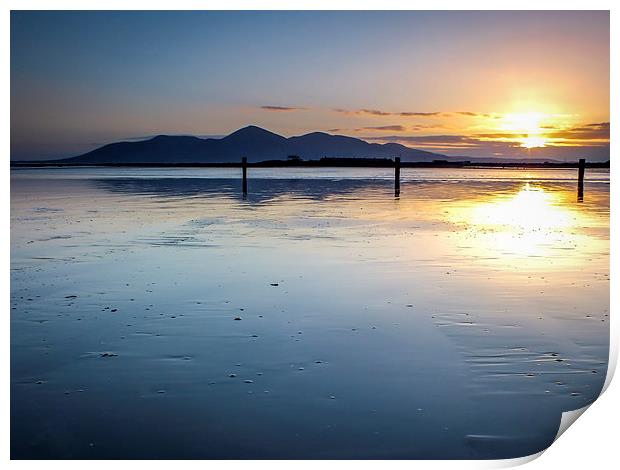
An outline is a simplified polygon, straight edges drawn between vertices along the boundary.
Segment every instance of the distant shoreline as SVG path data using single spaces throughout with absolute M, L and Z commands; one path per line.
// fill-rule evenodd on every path
M 204 163 L 92 163 L 40 162 L 29 161 L 21 162 L 10 162 L 11 168 L 66 168 L 87 167 L 144 168 L 238 168 L 242 166 L 241 162 Z M 339 159 L 334 158 L 329 160 L 289 161 L 276 160 L 248 163 L 247 168 L 387 168 L 394 168 L 394 161 L 387 159 L 351 159 L 347 158 Z M 530 163 L 516 162 L 475 162 L 467 161 L 453 162 L 435 161 L 433 162 L 401 162 L 401 168 L 470 168 L 543 169 L 578 168 L 578 162 L 534 162 Z M 586 162 L 586 168 L 610 168 L 610 161 L 604 162 Z

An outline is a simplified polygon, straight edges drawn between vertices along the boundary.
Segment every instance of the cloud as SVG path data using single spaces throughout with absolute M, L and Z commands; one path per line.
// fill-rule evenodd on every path
M 551 136 L 555 136 L 561 138 L 586 139 L 603 140 L 610 140 L 610 122 L 603 122 L 601 123 L 593 123 L 584 125 L 580 127 L 576 127 L 562 131 L 561 130 L 556 133 L 548 134 Z
M 377 116 L 388 116 L 393 115 L 393 113 L 372 109 L 362 109 L 357 111 L 356 110 L 355 114 L 365 114 Z
M 418 117 L 427 117 L 440 116 L 446 114 L 441 112 L 414 112 L 410 111 L 392 112 L 374 109 L 365 109 L 349 110 L 341 108 L 334 108 L 333 111 L 338 113 L 350 115 L 359 115 L 382 116 L 389 116 Z
M 540 134 L 547 140 L 547 145 L 573 145 L 586 144 L 597 146 L 603 145 L 609 142 L 610 137 L 609 122 L 586 124 L 581 126 L 565 129 L 555 126 L 540 126 L 545 131 Z M 529 133 L 514 133 L 503 132 L 499 133 L 479 133 L 472 136 L 481 139 L 512 141 L 518 140 L 523 137 L 527 137 Z
M 388 125 L 384 126 L 373 126 L 363 127 L 359 129 L 356 129 L 356 131 L 367 130 L 394 131 L 403 132 L 407 130 L 408 129 L 404 126 L 400 125 Z
M 430 112 L 408 111 L 393 112 L 375 109 L 367 109 L 365 108 L 354 110 L 339 108 L 334 108 L 333 111 L 338 113 L 350 115 L 390 116 L 413 117 L 447 117 L 455 115 L 459 115 L 471 117 L 481 117 L 490 118 L 495 116 L 488 113 L 480 113 L 469 111 L 443 112 L 437 111 Z
M 494 129 L 498 127 L 488 122 L 486 132 L 478 126 L 458 128 L 450 125 L 449 118 L 465 117 L 470 118 L 501 119 L 504 115 L 496 113 L 480 113 L 472 111 L 432 112 L 415 112 L 409 111 L 393 112 L 384 110 L 363 108 L 354 110 L 337 108 L 333 112 L 355 116 L 401 117 L 414 116 L 429 117 L 436 116 L 449 119 L 427 121 L 427 124 L 412 123 L 408 125 L 367 126 L 355 128 L 345 128 L 331 129 L 327 132 L 352 133 L 369 142 L 384 143 L 395 143 L 454 156 L 465 156 L 480 157 L 492 155 L 498 156 L 527 158 L 532 157 L 574 161 L 575 158 L 586 158 L 595 161 L 609 160 L 610 122 L 596 122 L 584 124 L 576 124 L 571 127 L 554 123 L 542 125 L 538 133 L 544 142 L 544 147 L 532 148 L 524 148 L 524 140 L 529 133 Z M 436 135 L 428 135 L 435 131 Z
M 259 109 L 270 111 L 282 111 L 280 112 L 295 111 L 305 110 L 308 108 L 300 107 L 299 107 L 277 106 L 273 105 L 264 105 L 259 107 L 261 108 Z
M 448 127 L 443 125 L 433 124 L 427 125 L 417 124 L 415 125 L 410 127 L 410 130 L 417 131 L 431 129 L 448 129 Z
M 608 131 L 610 128 L 610 123 L 608 122 L 604 122 L 600 123 L 597 123 L 587 124 L 586 127 L 591 128 L 607 129 Z
M 401 113 L 396 113 L 396 115 L 408 117 L 414 116 L 423 117 L 428 117 L 444 115 L 446 113 L 436 112 L 399 112 Z
M 420 136 L 384 135 L 362 137 L 365 141 L 380 143 L 398 143 L 413 148 L 417 148 L 452 156 L 465 157 L 480 157 L 495 156 L 515 158 L 545 158 L 559 160 L 574 161 L 578 158 L 586 158 L 592 161 L 604 161 L 609 160 L 609 142 L 595 144 L 582 142 L 565 145 L 557 145 L 551 144 L 541 148 L 528 149 L 521 146 L 518 136 L 513 140 L 485 140 L 476 136 L 456 135 L 426 135 Z
M 456 111 L 458 112 L 454 112 L 454 114 L 471 117 L 479 117 L 490 118 L 494 117 L 492 114 L 488 113 L 480 113 L 468 111 Z
M 446 150 L 449 149 L 466 149 L 489 143 L 475 138 L 462 135 L 437 135 L 415 136 L 404 136 L 390 135 L 388 136 L 364 137 L 364 140 L 386 142 L 394 142 L 416 147 Z
M 375 131 L 385 131 L 404 132 L 410 130 L 417 130 L 414 128 L 408 128 L 404 126 L 400 125 L 388 125 L 384 126 L 368 126 L 356 128 L 338 128 L 328 129 L 327 132 L 352 132 Z
M 527 137 L 529 133 L 517 132 L 498 132 L 496 133 L 480 133 L 473 135 L 476 137 L 482 139 L 512 139 L 516 140 L 523 137 Z M 549 135 L 545 133 L 544 135 Z

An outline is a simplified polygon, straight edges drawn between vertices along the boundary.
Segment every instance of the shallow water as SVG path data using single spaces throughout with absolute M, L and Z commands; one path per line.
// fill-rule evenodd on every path
M 402 169 L 401 198 L 394 199 L 390 169 L 250 169 L 249 196 L 241 197 L 238 169 L 82 169 L 12 169 L 11 196 L 11 457 L 15 458 L 502 458 L 526 455 L 543 449 L 555 438 L 562 411 L 580 408 L 597 398 L 606 375 L 609 335 L 609 171 L 588 169 L 583 202 L 577 202 L 575 170 L 494 170 Z

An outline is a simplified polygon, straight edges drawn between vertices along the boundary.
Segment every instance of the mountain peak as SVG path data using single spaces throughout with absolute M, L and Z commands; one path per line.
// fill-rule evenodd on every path
M 266 137 L 271 138 L 286 139 L 279 135 L 260 127 L 253 125 L 249 125 L 230 134 L 223 139 L 228 140 L 243 138 L 243 139 L 254 138 L 264 138 Z
M 144 141 L 153 142 L 171 141 L 190 140 L 202 140 L 197 137 L 189 135 L 177 135 L 159 134 L 161 135 L 156 135 L 149 139 L 147 139 Z
M 331 136 L 334 134 L 329 134 L 325 132 L 320 131 L 316 131 L 305 134 L 299 137 L 316 136 Z

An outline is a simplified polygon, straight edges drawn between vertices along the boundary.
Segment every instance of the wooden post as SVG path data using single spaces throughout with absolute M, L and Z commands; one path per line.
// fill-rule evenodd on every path
M 401 161 L 400 157 L 396 157 L 395 160 L 395 197 L 399 197 L 400 195 L 400 169 Z
M 585 164 L 586 160 L 584 159 L 579 159 L 578 176 L 578 202 L 583 202 L 584 184 Z
M 247 157 L 243 157 L 241 167 L 242 165 L 242 188 L 243 196 L 246 197 L 247 195 Z

